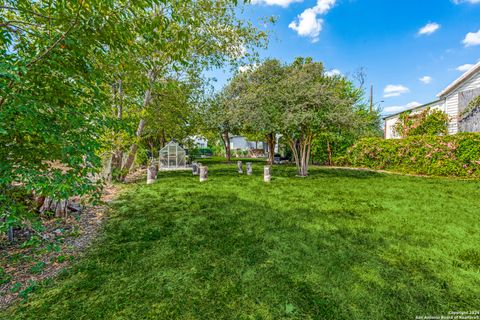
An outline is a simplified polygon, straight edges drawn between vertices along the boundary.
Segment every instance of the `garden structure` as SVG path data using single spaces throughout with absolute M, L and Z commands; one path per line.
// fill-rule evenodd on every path
M 188 169 L 186 161 L 186 156 L 187 158 L 186 152 L 177 142 L 172 141 L 159 151 L 159 170 L 183 170 Z

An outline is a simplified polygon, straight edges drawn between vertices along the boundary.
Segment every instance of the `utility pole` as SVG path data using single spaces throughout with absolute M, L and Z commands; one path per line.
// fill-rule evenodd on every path
M 373 85 L 371 85 L 370 92 L 370 113 L 374 112 L 373 111 Z

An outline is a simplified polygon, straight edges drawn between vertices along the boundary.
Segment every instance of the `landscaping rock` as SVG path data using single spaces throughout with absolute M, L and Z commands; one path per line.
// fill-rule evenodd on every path
M 197 175 L 199 174 L 198 165 L 196 162 L 192 162 L 192 173 L 193 175 Z
M 157 167 L 154 165 L 152 165 L 148 167 L 147 172 L 147 184 L 151 184 L 155 182 L 157 175 Z
M 208 167 L 206 166 L 203 166 L 199 167 L 199 181 L 202 182 L 207 181 L 208 179 Z
M 237 161 L 238 173 L 243 174 L 243 162 L 241 161 Z
M 270 182 L 271 180 L 271 167 L 269 166 L 264 166 L 264 182 Z
M 68 209 L 73 212 L 77 212 L 81 213 L 83 209 L 82 205 L 78 203 L 70 201 L 69 202 L 67 206 Z
M 247 162 L 246 164 L 247 170 L 247 175 L 252 175 L 253 173 L 252 163 L 251 162 Z

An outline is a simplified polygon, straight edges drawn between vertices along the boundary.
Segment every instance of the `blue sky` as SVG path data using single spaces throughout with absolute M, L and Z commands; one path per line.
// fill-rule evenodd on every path
M 348 75 L 363 67 L 367 73 L 367 84 L 374 84 L 374 102 L 380 102 L 385 114 L 400 111 L 404 108 L 433 101 L 441 90 L 463 73 L 457 69 L 466 70 L 468 64 L 474 64 L 480 60 L 480 0 L 403 0 L 399 1 L 387 0 L 253 0 L 244 13 L 245 17 L 258 24 L 261 17 L 272 16 L 277 17 L 277 24 L 268 27 L 272 33 L 268 49 L 260 52 L 262 58 L 271 57 L 288 62 L 299 56 L 310 56 L 318 61 L 322 61 L 327 69 L 336 70 Z M 218 79 L 218 86 L 224 84 L 229 75 L 220 73 L 214 74 Z

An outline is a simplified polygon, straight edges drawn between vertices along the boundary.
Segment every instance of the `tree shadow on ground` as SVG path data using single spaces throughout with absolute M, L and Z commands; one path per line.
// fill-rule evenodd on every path
M 205 194 L 201 188 L 187 191 L 155 185 L 147 192 L 131 192 L 123 196 L 115 205 L 116 213 L 108 221 L 103 238 L 78 265 L 53 288 L 35 297 L 32 302 L 18 309 L 17 318 L 32 316 L 39 318 L 122 318 L 137 319 L 154 318 L 163 319 L 180 318 L 213 319 L 251 318 L 294 319 L 385 319 L 412 318 L 416 315 L 435 314 L 468 306 L 475 299 L 470 296 L 457 297 L 449 291 L 448 281 L 438 277 L 428 264 L 407 255 L 401 256 L 394 263 L 384 258 L 391 245 L 401 242 L 403 246 L 416 245 L 417 238 L 386 231 L 378 232 L 367 208 L 328 208 L 317 210 L 273 207 L 260 201 L 250 201 L 239 198 L 238 194 L 226 191 L 217 195 Z M 378 215 L 387 209 L 379 208 Z
M 373 171 L 365 170 L 360 170 L 345 168 L 340 168 L 318 167 L 313 167 L 309 169 L 309 176 L 314 177 L 321 176 L 331 178 L 331 177 L 346 178 L 364 179 L 384 177 L 386 174 Z

